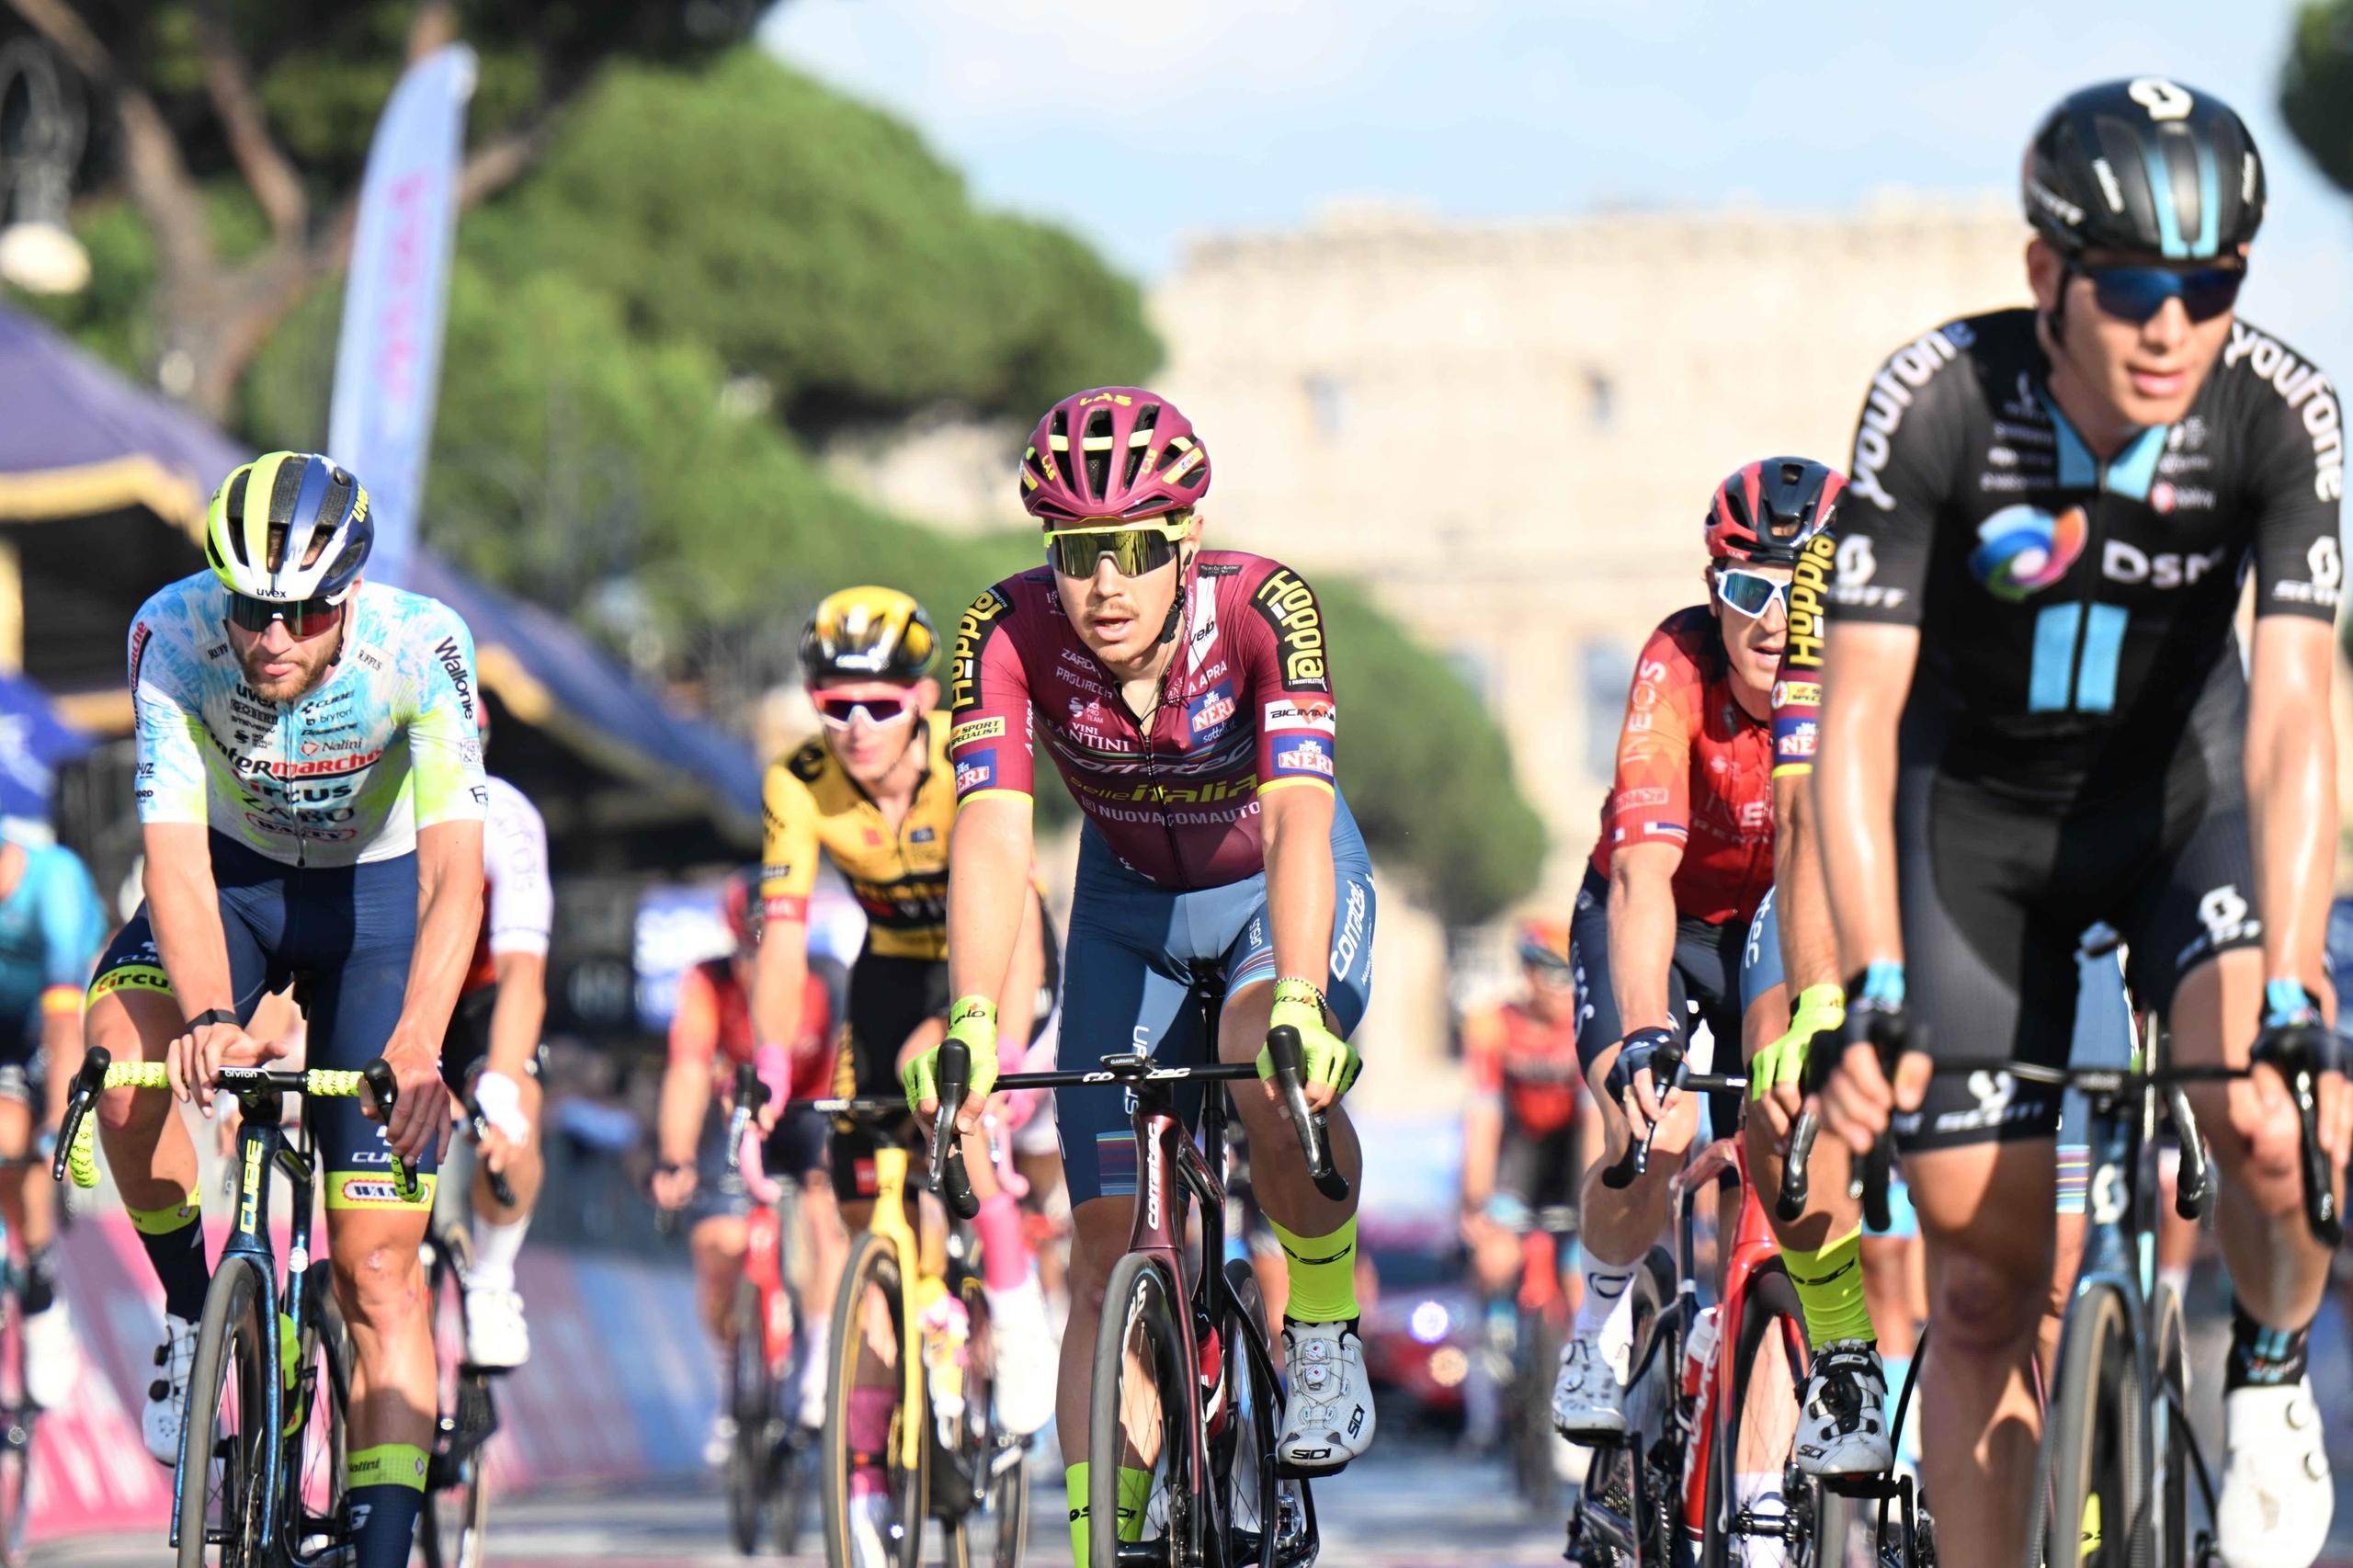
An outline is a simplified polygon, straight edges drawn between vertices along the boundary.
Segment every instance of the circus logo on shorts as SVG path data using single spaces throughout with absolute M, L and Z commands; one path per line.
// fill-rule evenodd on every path
M 2083 507 L 2071 507 L 2055 517 L 2041 508 L 2021 504 L 2002 508 L 1979 526 L 1980 545 L 1969 557 L 1970 571 L 1995 596 L 2016 603 L 2059 582 L 2081 554 L 2087 538 L 2087 522 Z

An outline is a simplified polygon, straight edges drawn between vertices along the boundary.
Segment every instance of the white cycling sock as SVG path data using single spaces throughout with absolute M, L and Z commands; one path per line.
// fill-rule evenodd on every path
M 2155 1276 L 2160 1284 L 2170 1285 L 2178 1298 L 2183 1300 L 2186 1305 L 2191 1272 L 2189 1266 L 2169 1267 L 2159 1267 Z
M 473 1263 L 467 1280 L 471 1287 L 512 1290 L 515 1280 L 515 1265 L 529 1225 L 528 1214 L 506 1224 L 494 1224 L 476 1215 L 472 1228 Z
M 1575 1320 L 1576 1335 L 1589 1339 L 1606 1350 L 1616 1350 L 1631 1346 L 1633 1330 L 1633 1303 L 1630 1287 L 1640 1265 L 1623 1266 L 1601 1263 L 1586 1249 L 1581 1261 L 1586 1291 Z
M 1782 1491 L 1782 1477 L 1779 1471 L 1735 1473 L 1734 1510 L 1749 1509 L 1752 1518 L 1760 1523 L 1785 1516 L 1787 1509 Z M 1767 1534 L 1750 1534 L 1738 1538 L 1738 1560 L 1747 1568 L 1779 1568 L 1788 1562 L 1787 1543 L 1779 1537 Z

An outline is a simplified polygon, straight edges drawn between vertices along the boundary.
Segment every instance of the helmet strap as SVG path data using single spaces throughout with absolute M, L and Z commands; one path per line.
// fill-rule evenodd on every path
M 1156 642 L 1163 647 L 1174 641 L 1178 632 L 1188 600 L 1190 571 L 1194 557 L 1187 557 L 1180 551 L 1178 562 L 1178 587 Z

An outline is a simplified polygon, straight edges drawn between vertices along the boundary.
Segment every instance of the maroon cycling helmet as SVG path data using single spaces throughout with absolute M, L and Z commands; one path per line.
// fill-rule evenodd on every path
M 1207 492 L 1211 474 L 1210 456 L 1189 422 L 1173 404 L 1153 392 L 1134 387 L 1094 388 L 1063 399 L 1049 409 L 1033 431 L 1020 471 L 1021 501 L 1026 509 L 1050 528 L 1085 518 L 1140 519 L 1191 506 Z
M 1726 477 L 1716 489 L 1702 526 L 1711 560 L 1743 560 L 1762 564 L 1793 565 L 1804 542 L 1828 526 L 1847 481 L 1840 472 L 1809 460 L 1782 457 L 1749 463 Z
M 759 894 L 761 873 L 757 868 L 743 868 L 732 873 L 725 882 L 722 892 L 722 911 L 726 923 L 739 952 L 748 952 L 757 946 L 762 934 L 765 912 Z

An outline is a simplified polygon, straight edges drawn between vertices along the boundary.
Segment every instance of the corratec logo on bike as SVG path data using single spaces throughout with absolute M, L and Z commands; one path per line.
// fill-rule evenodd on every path
M 1156 1232 L 1163 1224 L 1162 1191 L 1163 1187 L 1162 1159 L 1162 1140 L 1156 1131 L 1144 1142 L 1144 1176 L 1142 1186 L 1147 1203 L 1146 1215 L 1149 1226 Z

